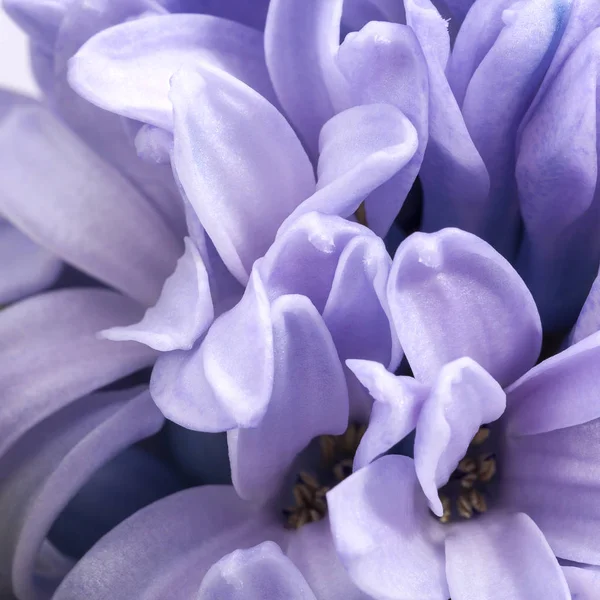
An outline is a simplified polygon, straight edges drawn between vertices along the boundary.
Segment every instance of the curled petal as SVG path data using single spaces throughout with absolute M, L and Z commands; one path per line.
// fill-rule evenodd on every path
M 443 507 L 437 490 L 445 485 L 461 460 L 465 455 L 471 442 L 481 425 L 496 421 L 502 414 L 506 406 L 506 395 L 498 383 L 475 362 L 469 358 L 462 358 L 445 365 L 441 370 L 438 380 L 434 385 L 429 396 L 423 404 L 417 423 L 414 452 L 417 477 L 429 501 L 432 511 L 441 518 L 443 514 Z
M 208 328 L 213 320 L 214 312 L 207 271 L 201 256 L 190 238 L 185 238 L 185 252 L 179 260 L 174 272 L 166 281 L 157 304 L 147 310 L 142 321 L 134 325 L 105 330 L 102 334 L 105 339 L 116 341 L 136 341 L 162 352 L 177 350 L 189 350 Z
M 600 277 L 596 277 L 577 320 L 568 337 L 568 344 L 571 345 L 575 344 L 600 330 Z
M 268 70 L 277 95 L 286 114 L 300 135 L 313 157 L 317 156 L 318 137 L 322 126 L 335 113 L 329 91 L 330 79 L 339 77 L 334 61 L 339 44 L 343 0 L 308 0 L 302 3 L 286 0 L 271 0 L 265 30 L 265 51 Z
M 233 308 L 220 316 L 213 324 L 201 344 L 190 352 L 176 351 L 160 356 L 153 371 L 150 388 L 153 398 L 167 418 L 190 429 L 213 432 L 223 431 L 240 427 L 254 427 L 259 423 L 267 410 L 273 387 L 274 358 L 273 353 L 273 328 L 269 302 L 261 280 L 254 271 L 242 300 Z
M 103 109 L 169 130 L 173 128 L 173 110 L 169 95 L 170 78 L 181 68 L 194 68 L 203 63 L 224 71 L 244 82 L 273 103 L 274 97 L 264 59 L 262 33 L 235 22 L 207 15 L 175 14 L 149 17 L 126 22 L 102 31 L 86 43 L 70 61 L 69 80 L 74 89 L 81 95 Z
M 187 197 L 225 264 L 241 283 L 246 283 L 253 263 L 266 252 L 283 220 L 305 199 L 313 193 L 315 183 L 311 165 L 298 139 L 282 115 L 254 90 L 223 72 L 204 68 L 199 72 L 181 71 L 173 78 L 171 92 L 174 107 L 175 141 L 173 157 L 174 169 Z
M 444 570 L 443 544 L 439 539 L 441 526 L 431 517 L 417 480 L 412 459 L 401 456 L 385 456 L 351 475 L 327 494 L 333 539 L 338 555 L 355 584 L 366 593 L 374 597 L 392 600 L 413 600 L 419 598 L 430 600 L 441 600 L 449 597 Z
M 572 600 L 592 600 L 597 597 L 600 587 L 600 571 L 594 568 L 577 567 L 571 566 L 565 566 L 563 571 L 570 589 Z
M 341 364 L 333 341 L 320 315 L 306 297 L 286 295 L 274 301 L 272 308 L 273 352 L 275 358 L 274 383 L 268 409 L 257 427 L 232 431 L 228 437 L 233 483 L 241 497 L 254 500 L 264 500 L 277 492 L 296 455 L 307 446 L 313 438 L 323 434 L 341 435 L 347 428 L 349 411 L 348 394 Z
M 3 484 L 0 493 L 3 538 L 0 566 L 0 586 L 11 579 L 14 591 L 18 597 L 32 599 L 48 598 L 48 591 L 57 585 L 57 581 L 44 581 L 33 571 L 38 551 L 55 518 L 95 470 L 120 451 L 133 443 L 158 431 L 164 420 L 146 392 L 129 400 L 127 392 L 116 392 L 87 397 L 52 416 L 18 441 L 0 463 Z M 22 473 L 25 468 L 28 474 L 25 479 Z
M 428 128 L 428 99 L 429 91 L 427 66 L 423 52 L 414 33 L 409 27 L 392 23 L 371 22 L 359 32 L 349 34 L 340 47 L 336 63 L 345 80 L 344 85 L 338 85 L 339 102 L 345 105 L 378 104 L 389 104 L 399 109 L 416 130 L 418 146 L 408 162 L 396 175 L 371 193 L 365 204 L 366 217 L 370 228 L 379 235 L 385 235 L 401 207 L 418 173 L 427 142 Z
M 475 360 L 503 386 L 512 383 L 535 363 L 541 348 L 541 326 L 535 303 L 525 285 L 508 262 L 486 243 L 473 235 L 456 229 L 445 229 L 435 234 L 413 234 L 400 247 L 395 256 L 388 286 L 388 296 L 393 319 L 403 349 L 417 379 L 432 384 L 444 363 L 466 356 Z
M 246 550 L 237 550 L 221 559 L 209 569 L 203 580 L 196 600 L 264 600 L 268 598 L 274 600 L 316 600 L 315 596 L 297 568 L 290 559 L 286 557 L 278 546 L 272 542 L 263 542 L 262 544 Z
M 354 459 L 354 470 L 361 469 L 384 454 L 408 435 L 416 427 L 421 409 L 429 391 L 428 387 L 411 377 L 398 377 L 386 370 L 382 364 L 364 360 L 348 360 L 347 365 L 375 400 L 371 413 L 368 427 L 362 438 Z
M 250 547 L 269 539 L 277 543 L 284 543 L 285 530 L 265 512 L 258 512 L 254 506 L 239 499 L 232 486 L 202 486 L 174 494 L 143 509 L 122 523 L 98 542 L 67 576 L 52 599 L 57 600 L 102 600 L 108 597 L 114 600 L 146 599 L 168 597 L 174 600 L 188 600 L 196 598 L 203 578 L 211 566 L 225 555 L 237 549 Z M 156 526 L 161 523 L 169 526 Z
M 97 331 L 117 324 L 130 322 L 141 316 L 141 308 L 123 296 L 107 290 L 91 289 L 67 289 L 36 296 L 0 311 L 0 361 L 5 367 L 0 373 L 0 386 L 3 396 L 0 411 L 0 456 L 22 435 L 50 415 L 71 403 L 76 399 L 152 364 L 156 353 L 146 347 L 131 343 L 115 343 L 97 338 Z
M 0 141 L 2 192 L 0 196 L 0 212 L 33 240 L 80 269 L 145 304 L 152 304 L 158 296 L 165 279 L 172 271 L 180 251 L 179 241 L 159 214 L 131 184 L 87 147 L 69 130 L 40 106 L 15 110 L 0 128 Z

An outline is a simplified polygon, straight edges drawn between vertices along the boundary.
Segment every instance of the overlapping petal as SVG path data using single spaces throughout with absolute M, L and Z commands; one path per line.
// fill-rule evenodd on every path
M 213 600 L 217 598 L 221 600 L 262 600 L 268 598 L 272 600 L 316 600 L 315 596 L 301 574 L 290 559 L 286 557 L 278 546 L 272 542 L 266 542 L 246 550 L 237 550 L 223 558 L 210 568 L 203 580 L 196 600 Z
M 226 265 L 241 283 L 246 283 L 253 263 L 266 252 L 283 220 L 305 199 L 313 193 L 315 181 L 311 165 L 298 139 L 282 115 L 266 100 L 246 85 L 223 72 L 206 68 L 200 72 L 180 71 L 172 81 L 171 98 L 174 105 L 175 125 L 174 168 L 187 197 Z
M 214 319 L 214 310 L 207 270 L 198 250 L 189 238 L 185 238 L 185 252 L 180 258 L 172 275 L 166 280 L 157 304 L 147 310 L 142 320 L 134 325 L 112 328 L 103 332 L 103 338 L 115 341 L 136 341 L 163 352 L 175 350 L 189 350 L 208 328 Z
M 528 600 L 532 598 L 547 598 L 551 600 L 572 600 L 564 574 L 542 533 L 532 520 L 524 513 L 487 515 L 480 520 L 463 524 L 448 535 L 445 541 L 446 557 L 446 569 L 450 594 L 458 600 L 472 600 L 483 597 L 490 600 Z
M 92 472 L 125 447 L 158 431 L 165 421 L 146 392 L 133 398 L 127 391 L 90 396 L 56 413 L 20 439 L 0 461 L 3 484 L 0 493 L 0 502 L 3 525 L 2 559 L 0 563 L 0 590 L 5 591 L 11 585 L 18 597 L 27 600 L 49 599 L 58 581 L 45 579 L 43 573 L 35 574 L 35 565 L 38 551 L 55 518 Z
M 130 300 L 111 291 L 91 289 L 83 290 L 73 289 L 56 291 L 33 297 L 0 311 L 1 362 L 4 368 L 0 372 L 0 388 L 2 392 L 2 402 L 0 408 L 0 454 L 10 447 L 20 436 L 52 414 L 77 399 L 114 381 L 152 364 L 156 353 L 144 346 L 133 343 L 115 343 L 96 338 L 98 331 L 117 324 L 130 322 L 140 317 L 142 309 Z
M 76 91 L 88 100 L 106 110 L 169 130 L 173 128 L 173 109 L 169 96 L 170 79 L 180 68 L 193 69 L 202 63 L 224 70 L 253 88 L 271 102 L 276 102 L 265 64 L 262 33 L 233 21 L 207 15 L 174 14 L 154 16 L 127 22 L 105 30 L 90 39 L 71 60 L 69 70 L 69 81 Z
M 179 241 L 157 212 L 139 192 L 114 169 L 102 161 L 71 132 L 40 106 L 15 110 L 4 122 L 0 130 L 0 139 L 2 191 L 0 195 L 0 210 L 4 216 L 37 242 L 68 262 L 141 302 L 151 304 L 158 296 L 165 279 L 172 271 L 179 254 Z
M 530 293 L 511 265 L 486 243 L 473 235 L 456 229 L 446 229 L 434 234 L 415 233 L 401 245 L 395 256 L 388 286 L 390 308 L 401 345 L 417 379 L 431 384 L 444 364 L 460 357 L 467 356 L 475 360 L 503 386 L 512 383 L 535 363 L 541 347 L 541 326 L 538 313 Z
M 356 472 L 329 492 L 327 496 L 334 544 L 341 560 L 355 584 L 366 593 L 374 597 L 395 600 L 413 600 L 419 598 L 430 600 L 441 600 L 449 597 L 444 568 L 443 543 L 437 538 L 439 525 L 431 517 L 416 476 L 413 460 L 402 456 L 386 456 Z
M 411 377 L 397 377 L 380 363 L 362 360 L 348 360 L 347 364 L 357 378 L 375 400 L 370 416 L 368 427 L 362 438 L 354 459 L 354 470 L 364 467 L 384 454 L 408 435 L 417 425 L 422 406 L 428 396 L 429 388 Z
M 516 172 L 522 213 L 525 226 L 525 236 L 518 260 L 518 267 L 536 300 L 545 326 L 553 331 L 572 325 L 597 274 L 600 261 L 600 242 L 596 233 L 600 217 L 600 203 L 597 190 L 598 156 L 597 145 L 597 122 L 598 66 L 600 58 L 600 32 L 594 31 L 584 39 L 565 62 L 522 132 Z
M 464 457 L 471 442 L 481 425 L 495 421 L 503 414 L 506 404 L 506 396 L 499 384 L 480 366 L 470 358 L 463 358 L 446 364 L 441 370 L 438 379 L 424 403 L 417 421 L 414 451 L 416 474 L 433 512 L 440 517 L 444 514 L 438 490 L 446 484 L 460 461 Z

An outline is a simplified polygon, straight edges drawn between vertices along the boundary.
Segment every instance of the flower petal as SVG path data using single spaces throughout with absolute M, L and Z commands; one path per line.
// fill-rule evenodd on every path
M 427 65 L 418 41 L 410 28 L 392 23 L 368 23 L 360 32 L 349 34 L 340 47 L 336 63 L 346 81 L 336 94 L 341 97 L 348 96 L 343 102 L 350 105 L 376 104 L 389 104 L 396 107 L 413 125 L 418 137 L 418 147 L 407 164 L 391 179 L 372 193 L 365 203 L 368 226 L 379 235 L 385 235 L 399 211 L 418 173 L 427 142 L 428 108 L 428 82 Z
M 319 600 L 370 600 L 371 597 L 367 596 L 353 584 L 338 557 L 333 543 L 328 516 L 320 521 L 304 525 L 291 536 L 286 554 L 300 571 Z
M 333 61 L 339 45 L 343 0 L 307 0 L 301 3 L 284 0 L 271 0 L 265 28 L 265 53 L 268 70 L 276 92 L 284 111 L 306 145 L 312 157 L 317 157 L 318 136 L 322 126 L 335 113 L 328 87 L 330 78 L 340 78 Z
M 279 297 L 272 305 L 271 313 L 273 332 L 273 352 L 275 363 L 273 392 L 265 415 L 256 427 L 231 431 L 228 437 L 233 483 L 241 497 L 250 500 L 264 500 L 276 494 L 294 458 L 315 437 L 325 434 L 340 435 L 347 429 L 349 412 L 348 395 L 343 370 L 333 341 L 321 317 L 307 297 L 296 295 Z
M 102 538 L 68 575 L 52 600 L 72 600 L 79 599 L 100 600 L 108 597 L 112 600 L 130 600 L 134 598 L 169 598 L 175 600 L 188 600 L 195 598 L 204 575 L 215 562 L 236 549 L 255 545 L 268 539 L 282 543 L 286 531 L 265 513 L 258 512 L 253 506 L 240 500 L 231 486 L 203 486 L 180 492 L 157 502 L 138 512 Z M 168 523 L 168 527 L 156 525 Z
M 237 550 L 221 559 L 209 569 L 203 580 L 196 600 L 266 600 L 316 600 L 315 596 L 297 568 L 275 543 L 268 541 L 247 550 Z
M 506 417 L 507 429 L 511 435 L 531 435 L 570 427 L 600 418 L 600 403 L 597 392 L 600 381 L 600 374 L 597 367 L 600 356 L 600 333 L 596 333 L 573 346 L 537 365 L 507 389 L 507 412 Z
M 0 142 L 2 190 L 0 197 L 0 212 L 31 238 L 75 266 L 143 303 L 155 301 L 166 278 L 173 269 L 179 253 L 179 241 L 150 204 L 115 170 L 103 162 L 75 136 L 41 107 L 30 107 L 13 112 L 0 128 Z
M 416 427 L 421 409 L 429 391 L 428 387 L 411 377 L 398 377 L 386 370 L 382 364 L 365 360 L 347 360 L 347 365 L 375 400 L 371 413 L 368 427 L 362 438 L 354 459 L 354 470 L 361 469 L 381 456 L 402 440 Z
M 232 309 L 219 317 L 210 328 L 206 336 L 199 346 L 189 352 L 177 351 L 160 356 L 153 370 L 150 388 L 154 400 L 167 418 L 187 428 L 203 431 L 216 432 L 242 427 L 254 427 L 259 423 L 266 411 L 272 394 L 274 365 L 272 320 L 269 302 L 260 277 L 254 271 L 242 300 Z
M 577 320 L 567 339 L 568 346 L 575 344 L 600 330 L 600 277 L 597 276 L 591 288 Z
M 571 596 L 563 573 L 542 533 L 526 514 L 485 515 L 479 520 L 463 524 L 446 537 L 446 568 L 450 595 L 459 600 L 474 600 L 480 598 L 491 600 L 528 600 L 532 598 L 542 598 L 550 600 L 570 600 Z
M 347 244 L 340 257 L 329 295 L 323 311 L 323 319 L 332 336 L 339 355 L 342 362 L 349 358 L 374 360 L 382 363 L 389 369 L 396 369 L 400 363 L 401 351 L 391 323 L 391 318 L 386 295 L 386 286 L 391 266 L 391 260 L 381 239 L 373 236 L 358 236 Z
M 416 473 L 433 512 L 440 518 L 443 514 L 443 508 L 437 490 L 447 483 L 459 462 L 465 455 L 472 439 L 482 425 L 495 421 L 503 414 L 506 404 L 506 396 L 499 384 L 480 366 L 470 358 L 461 358 L 445 365 L 441 370 L 437 381 L 434 385 L 429 396 L 424 402 L 417 422 L 414 452 Z
M 124 448 L 141 439 L 156 433 L 165 422 L 146 391 L 132 399 L 129 392 L 113 392 L 87 397 L 52 416 L 18 441 L 0 463 L 3 484 L 0 493 L 3 539 L 0 564 L 0 587 L 11 580 L 15 594 L 21 598 L 46 598 L 58 581 L 46 581 L 34 572 L 36 556 L 54 520 L 63 508 L 95 470 Z
M 0 363 L 5 366 L 0 372 L 0 387 L 3 397 L 0 412 L 0 456 L 23 434 L 53 413 L 77 399 L 116 380 L 152 364 L 156 353 L 141 345 L 130 343 L 115 343 L 98 339 L 95 334 L 101 329 L 123 322 L 130 322 L 140 316 L 142 310 L 131 301 L 111 291 L 94 289 L 70 289 L 52 292 L 31 298 L 0 311 Z
M 462 110 L 467 127 L 478 150 L 486 165 L 490 178 L 490 195 L 488 199 L 488 220 L 485 238 L 507 256 L 515 255 L 519 231 L 519 218 L 514 176 L 517 129 L 541 82 L 565 26 L 568 0 L 533 0 L 525 3 L 516 2 L 502 12 L 503 27 L 495 41 L 471 77 L 462 106 Z
M 600 553 L 597 542 L 600 531 L 600 451 L 600 419 L 582 424 L 535 435 L 509 436 L 505 443 L 501 459 L 500 501 L 503 508 L 524 512 L 530 516 L 542 531 L 556 556 L 567 560 L 596 565 L 600 565 Z
M 443 544 L 439 538 L 441 526 L 431 517 L 417 480 L 412 459 L 401 456 L 385 456 L 351 475 L 327 494 L 334 545 L 343 564 L 357 586 L 371 596 L 388 600 L 446 600 L 449 596 L 445 578 Z
M 62 269 L 62 262 L 49 252 L 37 245 L 7 222 L 0 217 L 0 255 L 2 259 L 0 266 L 0 304 L 7 304 L 23 297 L 43 290 L 51 285 L 58 277 Z
M 517 266 L 537 302 L 545 329 L 559 330 L 572 325 L 598 272 L 600 261 L 600 241 L 597 235 L 596 223 L 600 218 L 600 200 L 596 191 L 599 159 L 596 138 L 598 129 L 596 99 L 598 92 L 598 66 L 600 62 L 600 31 L 595 31 L 582 42 L 565 63 L 522 132 L 516 172 L 525 231 Z M 578 99 L 575 105 L 570 101 L 575 95 Z
M 570 590 L 572 600 L 594 600 L 600 591 L 600 573 L 597 569 L 568 566 L 562 568 Z
M 123 23 L 100 32 L 89 40 L 70 61 L 69 81 L 74 89 L 87 100 L 106 110 L 169 130 L 173 128 L 173 110 L 169 95 L 170 78 L 181 68 L 194 68 L 202 64 L 224 70 L 253 88 L 268 100 L 274 103 L 275 97 L 265 65 L 262 33 L 235 22 L 207 15 L 174 14 L 148 17 Z
M 426 231 L 435 231 L 452 225 L 477 234 L 485 231 L 487 212 L 487 199 L 489 191 L 489 177 L 485 166 L 472 140 L 445 73 L 448 56 L 449 39 L 446 22 L 429 2 L 411 0 L 407 5 L 407 22 L 413 30 L 423 50 L 427 64 L 429 77 L 429 136 L 419 175 L 423 188 L 423 206 L 422 229 Z M 477 21 L 479 30 L 487 27 L 487 21 Z
M 395 256 L 388 286 L 388 296 L 393 319 L 403 349 L 417 379 L 432 384 L 443 364 L 466 355 L 475 360 L 503 386 L 512 383 L 535 363 L 541 348 L 541 326 L 535 304 L 528 290 L 509 263 L 486 243 L 473 235 L 456 229 L 445 229 L 435 234 L 413 234 L 400 247 Z
M 317 192 L 301 204 L 288 219 L 292 221 L 300 215 L 313 211 L 347 217 L 354 213 L 371 192 L 386 182 L 403 168 L 414 156 L 418 143 L 416 130 L 401 112 L 393 106 L 384 104 L 370 104 L 353 107 L 336 115 L 325 124 L 320 133 Z
M 102 336 L 106 339 L 117 341 L 136 341 L 162 352 L 177 350 L 189 350 L 208 328 L 213 320 L 214 312 L 207 270 L 197 248 L 189 238 L 185 238 L 185 252 L 179 260 L 174 272 L 166 281 L 157 304 L 147 310 L 142 320 L 137 324 L 124 327 L 117 327 L 103 331 Z
M 190 202 L 224 262 L 240 282 L 246 283 L 253 263 L 266 252 L 283 220 L 314 191 L 314 177 L 310 163 L 293 131 L 280 113 L 253 90 L 225 73 L 204 68 L 200 73 L 181 71 L 173 78 L 171 96 L 174 106 L 175 129 L 174 168 Z

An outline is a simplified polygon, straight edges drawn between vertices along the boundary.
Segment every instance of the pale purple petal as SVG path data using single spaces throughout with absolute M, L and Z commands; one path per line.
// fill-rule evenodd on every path
M 519 218 L 514 176 L 516 136 L 518 127 L 541 82 L 565 23 L 567 0 L 534 0 L 526 3 L 515 3 L 501 13 L 504 27 L 470 79 L 462 106 L 462 110 L 468 130 L 487 168 L 490 178 L 490 195 L 488 199 L 488 225 L 485 237 L 497 248 L 509 257 L 515 254 L 519 229 Z
M 402 112 L 391 105 L 383 104 L 359 105 L 337 114 L 325 124 L 321 131 L 319 143 L 318 181 L 316 193 L 301 204 L 290 217 L 290 222 L 300 215 L 313 211 L 347 217 L 353 214 L 370 193 L 399 172 L 412 158 L 417 150 L 418 142 L 416 130 Z
M 440 517 L 444 514 L 438 490 L 446 484 L 460 461 L 464 457 L 471 442 L 481 425 L 496 421 L 502 414 L 506 406 L 506 395 L 498 383 L 480 366 L 470 358 L 461 358 L 445 365 L 441 370 L 428 398 L 424 402 L 417 422 L 414 452 L 416 474 L 433 512 Z
M 161 600 L 167 597 L 171 600 L 189 600 L 196 597 L 203 578 L 210 567 L 225 555 L 239 548 L 250 547 L 269 539 L 282 544 L 286 534 L 285 529 L 269 515 L 257 511 L 254 506 L 241 500 L 231 486 L 203 486 L 174 494 L 143 509 L 118 526 L 98 542 L 68 575 L 52 600 L 103 600 L 107 598 L 114 600 Z
M 535 435 L 509 436 L 505 443 L 501 457 L 501 473 L 499 502 L 503 508 L 524 512 L 533 519 L 544 534 L 556 556 L 567 560 L 596 565 L 600 564 L 600 550 L 597 542 L 600 532 L 600 421 L 596 419 L 587 423 Z
M 69 82 L 79 94 L 103 109 L 169 130 L 173 128 L 173 108 L 169 97 L 170 79 L 180 68 L 193 69 L 202 64 L 224 70 L 253 88 L 268 100 L 274 103 L 275 97 L 265 65 L 262 34 L 241 24 L 212 16 L 183 14 L 185 15 L 163 15 L 135 20 L 104 30 L 86 43 L 70 61 Z
M 595 333 L 600 330 L 600 277 L 596 277 L 578 317 L 577 321 L 571 331 L 567 340 L 568 345 L 572 345 Z
M 414 233 L 402 244 L 396 253 L 388 286 L 388 296 L 392 314 L 401 345 L 417 379 L 431 384 L 444 364 L 460 357 L 467 356 L 475 360 L 503 386 L 512 383 L 535 363 L 541 347 L 541 326 L 535 303 L 525 285 L 507 261 L 485 242 L 471 234 L 455 229 L 445 229 L 435 234 Z
M 255 260 L 263 255 L 271 244 L 281 223 L 300 203 L 314 192 L 314 177 L 311 165 L 298 139 L 282 115 L 255 91 L 225 73 L 204 68 L 200 73 L 181 71 L 173 78 L 171 96 L 174 105 L 175 127 L 174 168 L 190 202 L 224 262 L 240 282 L 245 283 Z
M 340 78 L 334 62 L 339 44 L 343 0 L 307 0 L 303 2 L 291 2 L 287 0 L 271 0 L 265 28 L 265 50 L 267 66 L 274 87 L 285 113 L 298 132 L 313 158 L 317 157 L 318 137 L 323 124 L 334 115 L 334 109 L 328 88 L 332 81 Z
M 152 304 L 158 296 L 165 279 L 172 271 L 180 251 L 180 243 L 158 213 L 116 170 L 104 163 L 72 133 L 41 108 L 34 107 L 15 110 L 0 129 L 0 140 L 2 192 L 0 196 L 0 212 L 35 241 L 73 265 L 144 303 Z
M 18 441 L 0 461 L 3 485 L 0 491 L 0 510 L 3 534 L 0 565 L 0 593 L 5 582 L 12 580 L 13 591 L 21 598 L 49 598 L 48 594 L 59 582 L 41 578 L 33 571 L 38 551 L 53 522 L 77 491 L 97 469 L 121 451 L 137 441 L 156 433 L 165 422 L 146 391 L 132 399 L 130 392 L 99 394 L 85 398 L 50 417 L 29 434 Z
M 600 199 L 596 190 L 598 172 L 597 129 L 598 65 L 600 61 L 600 31 L 595 31 L 582 42 L 565 63 L 522 132 L 516 172 L 522 216 L 525 227 L 523 244 L 516 265 L 537 302 L 545 328 L 555 331 L 570 326 L 574 321 L 597 274 L 600 261 L 600 243 L 596 224 L 600 218 Z
M 445 74 L 449 40 L 445 22 L 430 3 L 417 3 L 412 0 L 407 6 L 407 20 L 423 49 L 429 73 L 429 138 L 419 174 L 424 193 L 422 225 L 423 231 L 436 231 L 444 227 L 455 226 L 473 233 L 484 233 L 487 215 L 487 198 L 489 191 L 489 177 L 485 166 L 468 132 L 464 119 Z M 487 22 L 478 21 L 478 29 L 487 27 Z
M 600 333 L 595 333 L 560 353 L 549 358 L 537 365 L 507 389 L 507 401 L 506 426 L 511 435 L 530 435 L 578 425 L 600 417 L 600 399 L 597 394 L 600 383 L 600 371 L 598 367 L 600 356 Z
M 562 568 L 571 593 L 572 600 L 595 600 L 598 596 L 600 592 L 600 573 L 597 569 L 569 566 Z
M 308 298 L 297 295 L 285 295 L 274 301 L 271 311 L 273 333 L 274 385 L 267 411 L 258 425 L 252 428 L 235 430 L 229 433 L 228 438 L 233 483 L 241 497 L 253 500 L 263 500 L 276 494 L 294 458 L 315 437 L 325 434 L 341 435 L 348 426 L 349 403 L 344 374 L 333 340 L 321 317 Z
M 456 527 L 446 538 L 446 569 L 450 594 L 455 600 L 473 600 L 481 598 L 488 600 L 529 600 L 536 598 L 547 600 L 572 600 L 563 572 L 542 533 L 531 519 L 523 513 L 486 515 L 479 519 Z
M 370 600 L 369 596 L 360 591 L 352 582 L 339 559 L 334 546 L 328 516 L 323 520 L 305 525 L 291 536 L 286 553 L 300 571 L 319 600 Z
M 233 20 L 252 27 L 261 31 L 264 29 L 269 0 L 252 0 L 252 3 L 247 0 L 161 0 L 159 1 L 173 12 L 177 11 L 185 13 L 195 12 L 205 14 L 209 14 Z
M 376 236 L 368 229 L 356 223 L 333 216 L 308 213 L 279 231 L 277 238 L 267 254 L 256 266 L 268 289 L 271 298 L 286 294 L 302 294 L 310 299 L 320 313 L 324 312 L 341 256 L 347 246 L 353 239 L 364 236 L 376 240 Z
M 416 477 L 413 460 L 402 456 L 385 456 L 353 474 L 329 492 L 327 496 L 333 539 L 338 554 L 354 583 L 368 595 L 389 600 L 445 600 L 449 597 L 444 570 L 444 554 L 440 526 L 431 516 Z
M 495 0 L 483 1 L 479 0 L 473 3 L 458 32 L 447 67 L 447 77 L 458 104 L 462 107 L 466 94 L 468 86 L 475 72 L 496 41 L 505 24 L 502 17 L 504 10 L 515 4 L 514 0 Z
M 368 427 L 362 438 L 354 459 L 354 470 L 361 469 L 388 451 L 415 429 L 423 403 L 430 389 L 411 377 L 398 377 L 386 370 L 382 364 L 364 360 L 348 360 L 347 365 L 375 400 L 371 413 Z
M 380 237 L 366 236 L 357 237 L 348 243 L 339 258 L 338 264 L 329 295 L 322 313 L 324 321 L 332 336 L 341 360 L 352 359 L 366 359 L 381 362 L 388 368 L 393 370 L 398 367 L 402 355 L 397 338 L 393 329 L 386 293 L 386 287 L 391 266 L 391 260 Z
M 411 159 L 395 176 L 369 196 L 365 204 L 368 226 L 379 235 L 385 235 L 399 211 L 418 173 L 427 142 L 428 104 L 428 76 L 425 58 L 413 31 L 408 27 L 392 23 L 371 22 L 359 32 L 349 34 L 340 47 L 336 62 L 337 66 L 346 80 L 345 85 L 338 85 L 335 96 L 340 98 L 339 103 L 354 105 L 378 103 L 389 104 L 399 109 L 415 128 L 418 138 L 418 147 Z
M 167 418 L 187 428 L 203 431 L 223 431 L 241 426 L 252 427 L 258 424 L 267 410 L 273 387 L 274 362 L 272 320 L 268 298 L 258 273 L 254 271 L 242 299 L 234 308 L 220 316 L 213 324 L 199 347 L 189 352 L 177 351 L 161 356 L 154 367 L 150 387 L 153 398 Z
M 246 550 L 237 550 L 227 555 L 210 568 L 203 579 L 196 600 L 276 600 L 316 600 L 315 596 L 297 568 L 291 560 L 285 556 L 277 544 L 269 541 Z
M 174 272 L 166 281 L 156 305 L 147 310 L 142 320 L 137 324 L 124 327 L 115 327 L 101 333 L 104 338 L 115 341 L 136 341 L 162 352 L 177 350 L 189 350 L 208 328 L 213 321 L 214 312 L 207 270 L 196 246 L 189 238 L 185 238 L 185 252 L 179 260 Z
M 69 289 L 49 293 L 31 298 L 0 311 L 0 361 L 2 365 L 0 387 L 3 391 L 0 413 L 0 455 L 13 444 L 22 434 L 56 411 L 80 397 L 151 364 L 156 353 L 146 347 L 133 343 L 116 343 L 98 339 L 97 332 L 110 326 L 130 322 L 141 316 L 142 309 L 130 300 L 111 291 L 92 289 L 81 290 Z
M 62 269 L 62 262 L 54 255 L 36 244 L 0 217 L 0 304 L 6 304 L 49 287 L 58 277 Z

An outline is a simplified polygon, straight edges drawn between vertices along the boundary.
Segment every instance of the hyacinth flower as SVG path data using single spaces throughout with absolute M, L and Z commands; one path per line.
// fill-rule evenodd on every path
M 599 496 L 594 483 L 599 465 L 596 438 L 600 405 L 597 400 L 600 333 L 534 366 L 541 346 L 540 319 L 529 291 L 509 264 L 481 240 L 458 230 L 444 230 L 434 235 L 414 234 L 402 245 L 395 258 L 388 286 L 390 308 L 399 339 L 415 377 L 396 377 L 379 364 L 366 361 L 347 362 L 375 399 L 369 425 L 356 452 L 353 474 L 326 495 L 335 548 L 354 583 L 367 594 L 380 599 L 430 598 L 436 600 L 471 598 L 570 598 L 567 581 L 556 557 L 573 563 L 598 565 L 596 508 Z M 414 458 L 388 454 L 389 450 L 414 429 Z

